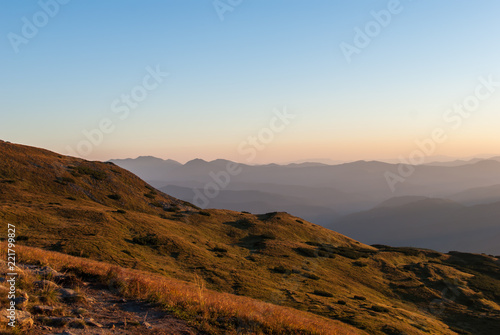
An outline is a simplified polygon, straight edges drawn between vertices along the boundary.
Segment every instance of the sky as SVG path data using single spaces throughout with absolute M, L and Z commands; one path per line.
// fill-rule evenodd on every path
M 195 158 L 210 160 L 221 158 L 256 164 L 321 158 L 342 161 L 384 159 L 410 159 L 418 151 L 427 157 L 436 156 L 467 157 L 482 154 L 500 155 L 498 128 L 500 124 L 500 26 L 498 1 L 428 0 L 375 1 L 223 0 L 135 0 L 50 0 L 32 1 L 0 1 L 0 90 L 1 108 L 0 139 L 43 148 L 92 160 L 103 160 L 151 155 L 185 162 Z

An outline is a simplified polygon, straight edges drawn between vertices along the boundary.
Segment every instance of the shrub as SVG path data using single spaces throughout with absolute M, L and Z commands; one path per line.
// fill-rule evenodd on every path
M 222 247 L 215 247 L 210 251 L 216 252 L 227 253 L 228 251 L 228 250 Z
M 155 194 L 151 193 L 145 193 L 144 196 L 148 198 L 153 199 L 155 198 Z
M 423 251 L 416 248 L 406 247 L 393 247 L 385 245 L 376 244 L 372 245 L 372 246 L 380 250 L 381 251 L 393 252 L 397 252 L 402 253 L 407 256 L 417 256 Z M 434 253 L 433 257 L 437 257 L 442 256 L 438 253 Z
M 387 335 L 399 335 L 403 333 L 398 329 L 392 326 L 388 325 L 384 325 L 382 328 L 382 331 Z
M 334 295 L 329 292 L 321 290 L 314 290 L 313 294 L 320 296 L 327 297 L 334 297 L 332 296 Z
M 471 277 L 468 281 L 470 287 L 481 291 L 487 297 L 492 300 L 500 300 L 500 281 L 491 277 L 487 275 L 477 273 L 475 276 Z
M 366 297 L 356 295 L 352 298 L 355 300 L 358 300 L 363 301 L 367 300 Z
M 373 251 L 369 250 L 360 249 L 356 249 L 347 247 L 339 247 L 335 249 L 335 253 L 341 256 L 352 259 L 356 260 L 360 258 L 364 258 L 368 257 L 373 254 Z
M 133 243 L 141 245 L 159 245 L 160 243 L 160 241 L 157 235 L 158 234 L 147 234 L 147 235 L 136 237 L 135 237 L 132 239 Z
M 319 257 L 330 258 L 335 258 L 335 253 L 330 252 L 332 251 L 327 251 L 323 249 L 319 248 L 321 249 L 317 250 L 317 253 Z
M 272 269 L 273 272 L 283 274 L 288 274 L 292 273 L 292 271 L 288 269 L 281 265 L 279 266 L 277 266 Z
M 107 196 L 109 198 L 113 200 L 120 200 L 122 197 L 118 194 L 111 194 Z
M 155 201 L 149 204 L 155 207 L 164 209 L 165 211 L 169 211 L 168 209 L 164 207 L 162 203 L 158 201 Z
M 471 335 L 473 334 L 469 332 L 460 328 L 453 326 L 449 326 L 449 329 L 454 332 L 461 335 Z
M 351 265 L 361 267 L 366 267 L 367 265 L 367 264 L 360 261 L 355 261 L 351 263 L 353 264 Z
M 371 311 L 372 310 L 376 312 L 383 313 L 388 313 L 389 311 L 389 309 L 385 307 L 376 305 L 374 305 L 371 307 Z
M 87 175 L 97 180 L 102 180 L 106 179 L 107 175 L 105 172 L 92 169 L 88 167 L 83 166 L 73 167 L 73 170 L 82 175 Z
M 243 225 L 249 226 L 253 225 L 253 223 L 250 219 L 246 218 L 244 218 L 239 220 L 238 219 L 237 223 Z
M 320 278 L 320 277 L 314 274 L 310 273 L 303 273 L 302 276 L 309 279 L 315 280 L 319 280 Z
M 59 295 L 55 286 L 44 285 L 41 290 L 38 294 L 38 297 L 39 301 L 46 305 L 50 305 L 48 306 L 54 305 L 59 302 Z
M 67 177 L 57 177 L 55 181 L 56 182 L 63 185 L 67 185 L 69 183 L 75 183 L 75 180 L 73 178 Z
M 91 255 L 88 253 L 82 250 L 78 250 L 80 251 L 69 251 L 68 254 L 76 257 L 89 258 L 90 258 Z
M 164 207 L 164 210 L 168 212 L 176 212 L 180 211 L 180 207 L 177 205 L 172 205 L 166 208 Z M 161 204 L 160 206 L 157 207 L 163 207 Z
M 306 257 L 317 258 L 318 256 L 318 254 L 316 250 L 314 249 L 299 247 L 294 249 L 297 253 L 301 255 Z
M 209 212 L 205 211 L 200 211 L 199 214 L 205 216 L 211 216 L 211 214 Z
M 114 212 L 121 214 L 126 214 L 127 212 L 125 210 L 119 209 Z
M 267 240 L 274 240 L 278 238 L 272 233 L 267 232 L 269 233 L 264 233 L 260 235 L 261 238 Z

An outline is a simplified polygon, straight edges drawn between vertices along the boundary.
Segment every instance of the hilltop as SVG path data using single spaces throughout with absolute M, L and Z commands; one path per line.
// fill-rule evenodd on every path
M 151 277 L 186 282 L 186 291 L 196 292 L 196 287 L 204 287 L 212 294 L 231 294 L 238 303 L 234 308 L 251 319 L 253 302 L 239 298 L 245 297 L 270 304 L 274 308 L 288 307 L 287 313 L 296 313 L 305 324 L 302 334 L 366 333 L 373 334 L 486 334 L 500 328 L 500 266 L 498 257 L 458 253 L 445 254 L 423 249 L 365 245 L 348 237 L 283 212 L 272 212 L 258 215 L 228 210 L 202 209 L 158 191 L 133 174 L 111 163 L 90 162 L 35 148 L 0 142 L 0 221 L 4 227 L 8 222 L 17 226 L 18 243 L 35 249 L 22 249 L 25 254 L 36 255 L 58 270 L 64 270 L 64 262 L 78 263 L 80 267 L 101 269 L 98 275 L 104 277 L 111 266 L 118 266 L 134 273 L 136 279 L 151 282 Z M 230 316 L 221 314 L 214 297 L 210 317 L 198 316 L 185 302 L 168 309 L 178 317 L 214 334 L 227 332 Z M 147 292 L 134 292 L 141 298 L 154 299 L 154 288 Z M 257 322 L 247 330 L 252 334 L 252 327 L 266 333 L 273 333 Z M 328 325 L 320 331 L 306 325 L 325 321 Z M 300 327 L 289 321 L 283 321 L 282 327 Z M 171 299 L 179 292 L 170 291 L 165 294 Z M 133 294 L 121 289 L 120 294 Z

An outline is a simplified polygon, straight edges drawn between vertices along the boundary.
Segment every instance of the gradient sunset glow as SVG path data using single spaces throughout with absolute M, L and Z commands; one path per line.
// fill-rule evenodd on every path
M 0 139 L 45 148 L 64 154 L 71 154 L 95 161 L 149 155 L 185 162 L 194 158 L 209 160 L 220 158 L 255 164 L 321 159 L 340 161 L 396 159 L 409 155 L 437 129 L 442 129 L 447 139 L 436 144 L 430 156 L 468 157 L 500 154 L 498 131 L 500 122 L 500 47 L 497 40 L 500 26 L 497 16 L 500 6 L 497 2 L 366 1 L 362 2 L 330 1 L 260 0 L 245 1 L 222 14 L 211 2 L 161 1 L 51 1 L 2 2 L 0 12 L 2 81 L 0 94 L 3 104 Z M 294 116 L 279 132 L 269 128 L 275 113 L 285 109 Z M 264 128 L 272 130 L 264 142 L 260 141 L 255 155 L 249 160 L 249 137 L 259 137 Z M 359 51 L 346 58 L 342 43 L 354 46 Z M 35 26 L 36 34 L 25 36 L 30 29 L 26 22 Z M 78 147 L 82 141 L 94 142 L 90 148 Z M 457 105 L 466 105 L 465 112 L 454 111 Z M 46 12 L 47 22 L 43 24 L 39 12 Z M 101 138 L 94 130 L 105 127 Z M 47 5 L 57 2 L 57 10 Z M 383 13 L 393 13 L 384 19 Z

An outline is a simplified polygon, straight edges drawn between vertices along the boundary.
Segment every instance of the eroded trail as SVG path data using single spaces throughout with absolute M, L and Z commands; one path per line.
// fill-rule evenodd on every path
M 149 302 L 122 298 L 114 287 L 90 281 L 84 281 L 71 274 L 66 274 L 58 272 L 49 267 L 41 267 L 31 265 L 22 267 L 23 288 L 18 291 L 17 307 L 18 311 L 18 325 L 22 330 L 22 334 L 75 334 L 166 334 L 201 335 L 205 334 L 190 326 L 184 321 L 178 319 Z

